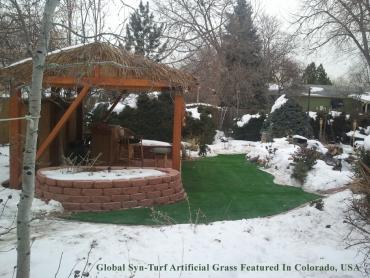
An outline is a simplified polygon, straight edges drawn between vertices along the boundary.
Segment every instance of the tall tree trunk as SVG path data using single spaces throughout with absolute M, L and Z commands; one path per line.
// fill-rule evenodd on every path
M 67 0 L 67 5 L 66 3 L 67 9 L 67 17 L 68 25 L 67 36 L 67 40 L 68 46 L 71 46 L 72 44 L 72 29 L 73 11 L 73 5 L 72 0 Z
M 17 225 L 17 278 L 30 278 L 30 260 L 31 250 L 30 231 L 31 209 L 34 196 L 35 186 L 35 165 L 37 145 L 38 129 L 39 118 L 41 109 L 41 97 L 44 66 L 47 52 L 50 34 L 52 28 L 54 12 L 60 0 L 47 0 L 45 4 L 42 24 L 36 48 L 33 54 L 33 64 L 31 92 L 29 96 L 29 114 L 31 118 L 27 124 L 26 139 L 23 157 L 22 190 L 18 206 Z

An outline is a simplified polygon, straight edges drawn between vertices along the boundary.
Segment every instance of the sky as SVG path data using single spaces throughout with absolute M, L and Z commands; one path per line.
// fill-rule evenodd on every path
M 314 54 L 310 54 L 302 49 L 298 50 L 297 60 L 301 62 L 304 65 L 314 62 L 318 65 L 318 64 L 322 63 L 328 74 L 331 79 L 335 79 L 345 74 L 347 71 L 353 60 L 347 56 L 344 55 L 331 46 L 326 46 L 318 51 Z M 277 17 L 283 24 L 284 31 L 293 32 L 294 29 L 292 28 L 290 23 L 294 20 L 294 14 L 300 14 L 300 4 L 301 0 L 251 0 L 252 4 L 257 6 L 257 10 L 262 10 L 269 14 Z M 112 11 L 111 15 L 111 20 L 117 17 L 127 17 L 132 10 L 129 8 L 118 9 L 120 1 L 122 1 L 131 6 L 136 8 L 139 4 L 141 0 L 116 0 L 116 6 Z M 152 2 L 149 0 L 149 5 Z

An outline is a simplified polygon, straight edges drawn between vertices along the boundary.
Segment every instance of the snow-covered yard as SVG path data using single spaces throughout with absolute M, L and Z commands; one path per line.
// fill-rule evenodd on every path
M 233 221 L 225 221 L 204 225 L 191 224 L 155 227 L 141 226 L 130 226 L 82 223 L 63 220 L 55 217 L 54 213 L 62 211 L 57 202 L 51 202 L 47 205 L 39 200 L 34 200 L 34 215 L 40 217 L 32 222 L 34 241 L 32 247 L 32 277 L 54 277 L 57 271 L 57 277 L 73 277 L 75 270 L 82 271 L 86 264 L 86 257 L 91 264 L 84 269 L 90 272 L 89 277 L 321 277 L 365 277 L 361 272 L 354 270 L 350 271 L 348 265 L 354 266 L 362 262 L 364 256 L 355 248 L 346 249 L 347 243 L 345 239 L 350 230 L 348 225 L 344 222 L 345 212 L 353 194 L 348 189 L 331 195 L 324 199 L 323 211 L 309 205 L 304 206 L 283 214 L 271 217 Z M 324 167 L 320 161 L 309 175 L 304 188 L 311 191 L 333 187 L 341 187 L 351 179 L 351 172 L 345 164 L 341 173 Z M 274 174 L 278 183 L 293 184 L 287 167 L 289 155 L 297 148 L 281 139 L 272 144 L 272 148 L 277 148 L 274 156 L 270 161 L 271 167 L 266 170 Z M 12 277 L 16 258 L 15 246 L 16 236 L 14 231 L 0 237 L 0 277 Z M 266 148 L 262 144 L 250 142 L 230 140 L 226 143 L 220 142 L 210 146 L 211 154 L 234 153 L 262 153 Z M 18 191 L 7 189 L 0 189 L 0 198 L 5 201 L 12 194 L 1 220 L 0 226 L 8 227 L 14 219 L 18 197 Z M 0 156 L 0 181 L 8 177 L 7 156 Z M 7 147 L 2 147 L 0 153 L 7 153 Z M 90 245 L 94 246 L 89 255 Z M 323 271 L 329 267 L 331 271 Z

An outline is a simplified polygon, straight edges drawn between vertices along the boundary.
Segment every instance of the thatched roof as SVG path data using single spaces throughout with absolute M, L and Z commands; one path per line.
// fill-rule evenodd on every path
M 186 87 L 191 85 L 195 82 L 195 78 L 189 74 L 165 65 L 153 62 L 141 56 L 132 54 L 122 49 L 106 43 L 95 42 L 88 44 L 66 48 L 49 53 L 46 60 L 44 76 L 58 76 L 78 78 L 93 77 L 98 67 L 99 76 L 104 77 L 126 79 L 138 79 L 154 81 L 165 81 L 175 87 L 177 86 Z M 13 64 L 5 68 L 0 69 L 0 81 L 13 80 L 17 85 L 26 84 L 30 84 L 32 72 L 32 60 L 29 58 Z

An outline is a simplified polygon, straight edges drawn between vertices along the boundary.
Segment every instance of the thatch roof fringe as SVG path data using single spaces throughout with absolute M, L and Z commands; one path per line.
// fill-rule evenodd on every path
M 106 77 L 126 79 L 142 79 L 156 81 L 166 81 L 175 86 L 187 87 L 196 81 L 193 76 L 171 67 L 151 61 L 141 56 L 132 54 L 121 48 L 105 43 L 96 42 L 90 44 L 69 48 L 52 53 L 47 56 L 45 68 L 44 72 L 45 76 L 58 76 L 79 78 L 95 76 L 97 69 L 100 77 Z M 0 69 L 0 80 L 14 80 L 18 85 L 23 84 L 28 84 L 31 82 L 32 70 L 32 59 L 26 59 L 4 68 Z

